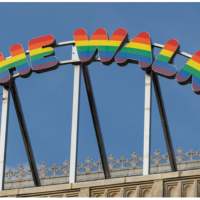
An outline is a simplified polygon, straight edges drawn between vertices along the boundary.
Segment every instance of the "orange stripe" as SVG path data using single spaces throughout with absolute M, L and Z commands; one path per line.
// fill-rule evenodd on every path
M 147 39 L 142 37 L 138 37 L 134 39 L 134 43 L 135 42 L 141 43 L 150 44 L 150 41 Z
M 76 41 L 79 40 L 88 40 L 88 37 L 85 35 L 75 35 L 74 38 Z
M 106 30 L 104 28 L 100 28 L 96 30 L 93 34 L 91 38 L 93 40 L 107 40 L 108 39 Z
M 29 50 L 31 50 L 43 47 L 44 45 L 45 47 L 45 44 L 51 43 L 51 40 L 47 41 L 44 41 L 40 42 L 30 45 Z
M 11 56 L 15 56 L 21 54 L 25 53 L 24 52 L 24 51 L 23 47 L 19 44 L 15 44 L 17 45 L 12 45 L 10 48 L 10 50 Z
M 164 49 L 171 51 L 175 51 L 177 48 L 177 46 L 169 45 L 171 44 L 166 44 L 164 47 Z
M 107 40 L 109 38 L 105 35 L 93 35 L 91 39 L 92 40 Z
M 113 39 L 111 40 L 120 41 L 124 38 L 124 35 L 115 35 L 111 38 Z
M 29 50 L 38 49 L 36 48 L 41 48 L 43 46 L 48 44 L 48 45 L 53 42 L 53 39 L 51 35 L 46 35 L 48 36 L 43 36 L 36 38 L 32 39 L 29 43 Z
M 200 63 L 200 57 L 196 55 L 195 54 L 192 58 L 193 61 Z
M 2 52 L 0 52 L 0 61 L 3 61 L 5 58 Z

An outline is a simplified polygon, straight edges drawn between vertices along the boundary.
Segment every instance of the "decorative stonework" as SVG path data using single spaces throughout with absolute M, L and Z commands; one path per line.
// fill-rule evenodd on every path
M 152 184 L 145 184 L 140 186 L 139 195 L 141 197 L 151 197 Z
M 135 152 L 130 155 L 130 158 L 126 158 L 123 156 L 116 158 L 112 155 L 108 156 L 109 165 L 111 173 L 116 177 L 120 177 L 120 175 L 124 175 L 128 176 L 133 175 L 141 175 L 142 171 L 142 157 Z M 195 168 L 200 168 L 200 151 L 194 151 L 184 152 L 180 147 L 176 152 L 176 159 L 180 170 L 183 170 Z M 65 161 L 59 165 L 55 164 L 48 166 L 44 163 L 39 164 L 38 167 L 40 178 L 43 179 L 58 177 L 68 177 L 69 171 L 69 161 Z M 92 180 L 92 174 L 98 174 L 100 175 L 93 178 L 103 178 L 101 163 L 99 160 L 94 160 L 88 157 L 84 161 L 79 163 L 77 169 L 77 174 L 80 178 L 87 175 L 88 179 Z M 21 181 L 28 180 L 32 179 L 29 166 L 27 165 L 20 165 L 16 168 L 11 168 L 7 166 L 5 176 L 5 182 Z M 151 157 L 151 173 L 159 173 L 163 172 L 170 171 L 168 156 L 165 154 L 161 154 L 160 150 L 156 150 Z M 121 171 L 126 171 L 127 174 L 120 173 Z M 85 179 L 80 179 L 80 181 L 85 181 Z
M 181 192 L 180 189 L 179 184 L 180 186 L 179 182 L 175 181 L 173 182 L 167 182 L 165 185 L 165 196 L 170 197 L 180 197 Z
M 81 183 L 67 184 L 59 184 L 37 187 L 26 188 L 6 190 L 0 192 L 0 196 L 19 197 L 42 197 L 40 196 L 47 197 L 199 197 L 200 191 L 200 168 L 195 170 L 190 170 L 175 172 L 170 172 L 159 174 L 153 174 L 145 176 L 138 176 L 124 177 L 104 180 L 100 180 L 86 181 Z M 19 184 L 19 181 L 14 183 Z
M 122 196 L 127 197 L 137 197 L 138 196 L 137 193 L 137 189 L 136 191 L 137 187 L 135 186 L 128 186 L 130 187 L 126 187 L 124 190 L 124 195 Z
M 182 181 L 182 186 L 181 191 L 182 189 L 181 194 L 182 192 L 182 197 L 188 197 L 195 196 L 194 191 L 195 193 L 195 186 L 196 186 L 195 184 L 195 180 L 188 180 L 186 181 Z

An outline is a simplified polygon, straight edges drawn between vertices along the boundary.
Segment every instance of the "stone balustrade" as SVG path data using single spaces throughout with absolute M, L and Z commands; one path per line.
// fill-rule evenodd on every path
M 196 151 L 185 152 L 181 149 L 176 150 L 176 157 L 179 171 L 175 172 L 171 172 L 167 156 L 160 153 L 160 151 L 155 151 L 151 157 L 151 174 L 147 176 L 142 176 L 142 157 L 133 152 L 129 159 L 122 156 L 119 158 L 115 158 L 111 154 L 108 158 L 112 178 L 105 181 L 100 162 L 88 158 L 78 164 L 77 173 L 77 183 L 73 184 L 68 184 L 69 161 L 66 161 L 60 165 L 53 164 L 52 166 L 48 166 L 43 163 L 39 165 L 39 172 L 42 185 L 41 187 L 34 187 L 31 175 L 30 170 L 27 166 L 21 165 L 15 169 L 7 167 L 5 177 L 5 191 L 0 192 L 0 196 L 65 196 L 69 197 L 74 196 L 91 196 L 95 197 L 100 196 L 105 196 L 107 197 L 116 196 L 120 197 L 125 196 L 135 196 L 139 197 L 148 196 L 199 196 L 200 188 L 200 152 Z

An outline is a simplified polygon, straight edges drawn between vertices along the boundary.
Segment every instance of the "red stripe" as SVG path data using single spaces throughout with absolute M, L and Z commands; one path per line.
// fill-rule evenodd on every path
M 124 37 L 127 37 L 128 33 L 127 30 L 123 29 L 124 28 L 120 28 L 116 30 L 111 37 L 112 40 L 122 41 L 126 38 Z
M 191 59 L 196 62 L 200 63 L 200 51 L 198 51 L 194 53 Z
M 132 38 L 131 42 L 136 42 L 140 43 L 151 44 L 151 41 L 150 36 L 148 32 L 142 32 L 140 33 L 136 36 L 137 37 Z
M 0 53 L 0 61 L 3 61 L 5 58 L 3 53 L 1 51 Z
M 33 39 L 29 41 L 29 50 L 31 50 L 43 47 L 44 46 L 50 45 L 55 41 L 54 36 L 50 35 L 43 35 L 45 36 L 36 37 L 38 38 L 33 38 Z
M 15 44 L 10 47 L 10 52 L 11 56 L 14 56 L 19 55 L 24 53 L 24 50 L 21 44 Z
M 77 29 L 76 29 L 73 35 L 75 41 L 82 40 L 88 40 L 87 31 L 86 33 L 85 29 L 81 28 Z
M 108 38 L 108 36 L 106 30 L 104 28 L 101 28 L 97 29 L 94 33 L 91 38 L 93 40 L 107 40 Z
M 173 39 L 172 39 L 168 41 L 167 41 L 164 46 L 164 49 L 171 51 L 176 51 L 179 46 L 179 44 L 177 40 Z

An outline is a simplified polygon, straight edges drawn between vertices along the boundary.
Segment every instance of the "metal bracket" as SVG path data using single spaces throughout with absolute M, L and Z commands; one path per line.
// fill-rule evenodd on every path
M 27 129 L 23 113 L 20 100 L 19 97 L 16 85 L 14 80 L 12 80 L 10 89 L 12 96 L 16 113 L 17 115 L 18 121 L 22 136 L 25 148 L 29 163 L 32 174 L 33 179 L 35 186 L 41 186 L 40 181 L 38 173 L 34 156 L 32 149 L 31 144 L 28 133 L 28 129 Z
M 71 136 L 70 151 L 70 162 L 69 179 L 69 183 L 75 183 L 76 179 L 76 175 L 77 159 L 77 149 L 78 137 L 78 133 L 79 109 L 80 91 L 80 76 L 81 68 L 79 65 L 75 65 L 74 68 L 74 75 L 73 92 L 73 96 L 72 115 Z M 72 51 L 72 59 L 77 59 L 78 57 L 77 50 L 75 46 L 73 46 Z
M 143 175 L 148 175 L 150 170 L 150 157 L 151 135 L 151 122 L 152 98 L 152 78 L 150 73 L 149 75 L 146 71 L 145 78 L 145 88 L 144 113 L 144 136 L 143 141 L 144 139 L 143 146 Z
M 161 92 L 159 80 L 156 74 L 152 72 L 152 77 L 155 94 L 159 111 L 161 121 L 164 135 L 166 145 L 168 153 L 169 159 L 170 164 L 172 171 L 177 171 L 177 168 L 176 159 L 175 155 L 171 138 L 168 123 L 167 116 L 165 110 L 164 103 L 162 98 L 162 94 Z
M 89 103 L 90 109 L 92 116 L 93 123 L 95 130 L 97 142 L 101 160 L 104 173 L 105 178 L 107 179 L 111 178 L 108 162 L 106 154 L 105 147 L 103 139 L 103 136 L 101 131 L 100 124 L 96 107 L 95 100 L 93 93 L 92 84 L 91 85 L 90 75 L 88 69 L 86 65 L 84 65 L 83 67 L 82 65 L 82 70 L 85 84 Z
M 6 159 L 6 155 L 7 137 L 8 128 L 9 110 L 10 92 L 9 87 L 3 87 L 2 103 L 1 120 L 0 137 L 0 190 L 1 192 L 4 188 L 5 170 Z
M 157 103 L 159 111 L 161 121 L 166 145 L 169 158 L 169 160 L 172 171 L 177 171 L 177 167 L 175 155 L 173 147 L 169 129 L 167 118 L 166 114 L 163 100 L 158 77 L 155 73 L 151 72 L 152 73 L 146 73 L 145 76 L 145 99 L 144 120 L 144 136 L 143 157 L 143 175 L 148 175 L 150 171 L 150 162 L 151 136 L 151 119 L 152 89 L 152 81 L 153 83 L 154 89 Z

